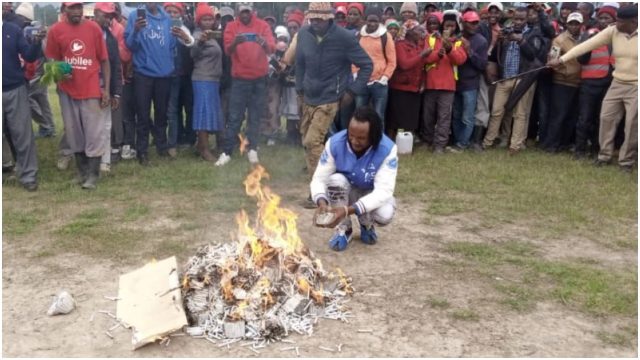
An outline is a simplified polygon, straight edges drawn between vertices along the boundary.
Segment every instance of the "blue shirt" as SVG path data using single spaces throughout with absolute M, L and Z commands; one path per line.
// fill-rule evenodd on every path
M 520 70 L 520 66 L 521 56 L 519 43 L 515 41 L 510 41 L 507 50 L 505 59 L 505 63 L 503 71 L 503 78 L 507 78 L 515 76 L 519 74 Z M 522 32 L 523 37 L 530 29 L 527 25 Z
M 519 73 L 520 61 L 520 47 L 517 41 L 510 41 L 508 46 L 505 59 L 505 63 L 503 73 L 503 78 L 507 78 L 515 76 Z
M 175 66 L 176 45 L 177 41 L 174 35 L 171 34 L 171 19 L 159 5 L 157 15 L 152 15 L 147 9 L 146 14 L 147 26 L 137 32 L 134 31 L 135 23 L 137 19 L 137 11 L 132 11 L 129 17 L 126 29 L 124 35 L 127 47 L 131 50 L 133 57 L 133 65 L 135 71 L 149 77 L 169 77 L 173 75 Z

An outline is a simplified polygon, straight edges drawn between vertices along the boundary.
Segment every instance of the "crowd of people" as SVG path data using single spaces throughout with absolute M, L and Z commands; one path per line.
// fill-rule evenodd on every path
M 149 166 L 149 145 L 162 157 L 177 158 L 179 146 L 193 146 L 202 159 L 222 168 L 240 147 L 253 165 L 259 163 L 258 148 L 282 141 L 303 148 L 308 174 L 313 177 L 329 137 L 346 129 L 354 113 L 368 106 L 376 113 L 385 134 L 393 141 L 399 132 L 413 132 L 417 144 L 423 144 L 435 154 L 481 151 L 494 146 L 503 147 L 513 156 L 533 145 L 549 153 L 572 152 L 576 159 L 593 159 L 597 167 L 611 163 L 617 147 L 619 169 L 632 172 L 637 156 L 637 3 L 613 3 L 532 3 L 522 6 L 507 6 L 500 2 L 461 4 L 457 9 L 443 9 L 441 3 L 394 3 L 384 7 L 370 4 L 316 2 L 287 6 L 283 14 L 260 14 L 251 3 L 236 3 L 234 8 L 180 2 L 144 3 L 131 11 L 116 3 L 96 3 L 90 7 L 80 2 L 63 2 L 59 21 L 47 29 L 35 21 L 32 3 L 3 3 L 3 150 L 3 170 L 14 161 L 18 180 L 29 192 L 37 189 L 37 156 L 31 119 L 39 125 L 35 137 L 51 137 L 62 130 L 57 167 L 65 171 L 73 160 L 78 171 L 77 182 L 83 189 L 95 189 L 101 174 L 109 173 L 116 161 L 137 159 L 141 166 Z M 40 80 L 63 62 L 73 68 L 56 83 L 64 129 L 55 128 L 46 86 Z M 312 207 L 318 205 L 310 195 L 307 201 Z M 245 137 L 240 133 L 246 118 Z M 215 135 L 215 150 L 209 141 Z

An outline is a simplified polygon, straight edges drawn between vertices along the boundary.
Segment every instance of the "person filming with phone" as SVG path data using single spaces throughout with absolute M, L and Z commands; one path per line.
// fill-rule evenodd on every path
M 251 164 L 259 163 L 257 150 L 259 135 L 261 113 L 265 107 L 267 83 L 267 76 L 269 69 L 268 56 L 275 51 L 275 41 L 270 26 L 254 14 L 253 7 L 250 3 L 238 3 L 237 8 L 238 18 L 228 24 L 223 35 L 225 52 L 231 57 L 232 63 L 231 73 L 232 79 L 229 108 L 229 118 L 227 122 L 224 137 L 223 152 L 216 162 L 215 166 L 223 166 L 231 160 L 231 155 L 234 149 L 238 144 L 238 137 L 244 117 L 245 112 L 248 108 L 247 132 L 248 144 L 248 159 Z
M 533 101 L 536 85 L 537 74 L 530 74 L 526 76 L 519 75 L 543 65 L 547 54 L 544 37 L 539 27 L 528 27 L 526 22 L 528 10 L 522 6 L 515 9 L 512 21 L 512 26 L 503 28 L 497 39 L 496 45 L 492 50 L 489 61 L 498 63 L 500 70 L 501 80 L 497 85 L 488 129 L 483 141 L 483 148 L 491 147 L 499 134 L 508 101 L 514 102 L 512 98 L 520 97 L 513 108 L 513 124 L 509 144 L 509 154 L 514 155 L 524 149 L 528 128 L 528 117 Z M 508 115 L 503 121 L 511 121 Z
M 134 91 L 136 95 L 136 152 L 139 163 L 143 166 L 149 166 L 148 150 L 149 133 L 152 129 L 158 156 L 168 156 L 167 126 L 167 118 L 172 76 L 175 69 L 175 62 L 174 55 L 176 51 L 177 41 L 189 46 L 194 43 L 193 38 L 173 23 L 171 18 L 159 3 L 147 2 L 145 6 L 130 14 L 125 33 L 126 46 L 131 50 L 133 56 L 134 78 Z M 154 114 L 153 125 L 150 115 L 152 101 L 154 105 Z

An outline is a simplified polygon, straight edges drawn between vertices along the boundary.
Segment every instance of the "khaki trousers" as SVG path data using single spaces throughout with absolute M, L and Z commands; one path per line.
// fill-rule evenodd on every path
M 637 101 L 638 93 L 638 85 L 625 83 L 620 82 L 614 79 L 603 100 L 600 118 L 599 140 L 600 148 L 598 159 L 604 161 L 610 161 L 612 157 L 614 148 L 614 139 L 616 134 L 616 130 L 621 120 L 626 112 L 624 135 L 624 141 L 619 152 L 619 165 L 624 166 L 634 165 L 637 154 L 637 135 L 638 105 Z
M 497 84 L 490 120 L 489 121 L 488 130 L 483 142 L 483 146 L 486 147 L 493 145 L 494 140 L 498 137 L 505 112 L 505 106 L 511 94 L 521 80 L 519 79 L 505 81 Z M 528 131 L 528 115 L 530 111 L 535 93 L 536 84 L 534 83 L 526 92 L 518 102 L 513 110 L 513 127 L 511 133 L 510 149 L 517 150 L 521 150 L 526 140 Z
M 325 145 L 325 138 L 329 128 L 334 119 L 338 109 L 338 102 L 316 106 L 305 104 L 303 107 L 303 114 L 300 125 L 300 130 L 302 137 L 302 144 L 305 150 L 305 159 L 309 175 L 312 177 L 314 173 Z

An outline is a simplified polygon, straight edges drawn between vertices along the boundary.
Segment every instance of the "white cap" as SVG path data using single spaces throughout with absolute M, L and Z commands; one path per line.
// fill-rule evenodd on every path
M 22 2 L 15 10 L 15 14 L 20 15 L 26 18 L 31 21 L 35 20 L 34 19 L 34 9 L 32 4 L 27 2 Z
M 288 30 L 285 26 L 280 26 L 277 26 L 274 31 L 276 35 L 276 38 L 284 37 L 288 38 L 287 39 L 288 42 L 290 40 L 290 36 Z
M 583 22 L 583 17 L 581 13 L 577 12 L 572 12 L 567 18 L 567 23 L 571 22 L 572 21 L 578 21 L 581 25 Z
M 501 11 L 505 10 L 504 9 L 503 6 L 501 2 L 490 2 L 487 6 L 488 11 L 491 7 L 496 7 Z

